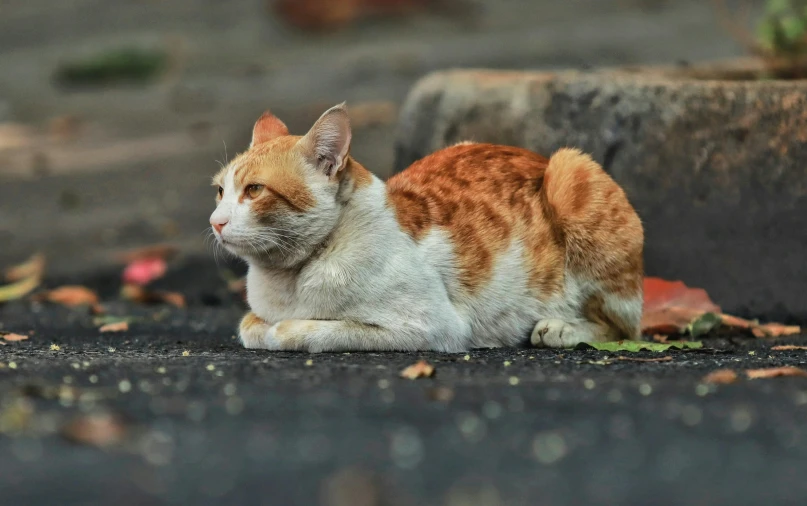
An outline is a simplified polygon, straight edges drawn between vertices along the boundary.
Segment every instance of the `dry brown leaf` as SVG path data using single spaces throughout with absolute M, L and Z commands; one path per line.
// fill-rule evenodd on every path
M 141 286 L 133 284 L 125 284 L 122 289 L 122 295 L 124 299 L 143 304 L 156 304 L 165 303 L 173 305 L 177 307 L 182 308 L 186 306 L 185 297 L 181 294 L 176 292 L 160 291 L 156 291 L 148 290 Z
M 786 376 L 792 376 L 807 377 L 807 370 L 791 366 L 784 366 L 782 367 L 755 369 L 747 370 L 746 374 L 749 379 L 763 379 Z
M 807 350 L 807 346 L 787 345 L 777 345 L 779 346 L 774 346 L 770 349 L 776 351 L 784 351 L 803 350 Z
M 622 356 L 615 357 L 617 360 L 637 362 L 664 362 L 673 360 L 673 356 L 667 356 L 656 358 L 637 358 Z
M 129 330 L 129 325 L 127 321 L 121 321 L 119 322 L 109 323 L 104 325 L 99 328 L 99 331 L 103 333 L 110 332 L 124 332 Z
M 61 434 L 67 439 L 77 443 L 100 447 L 107 447 L 119 443 L 126 437 L 127 431 L 127 427 L 119 417 L 111 414 L 93 414 L 91 415 L 82 415 L 75 418 L 61 429 Z
M 10 333 L 0 333 L 0 338 L 1 336 L 3 340 L 11 342 L 16 341 L 21 341 L 29 339 L 29 336 L 20 334 Z
M 756 325 L 750 329 L 757 338 L 772 337 L 778 337 L 799 334 L 801 333 L 801 327 L 797 326 L 789 326 L 776 323 L 767 323 L 769 324 Z
M 37 253 L 23 263 L 10 268 L 6 270 L 5 275 L 6 280 L 10 282 L 14 282 L 22 280 L 26 278 L 34 277 L 41 278 L 44 272 L 45 264 L 45 258 L 43 254 Z
M 401 371 L 400 376 L 412 380 L 423 377 L 431 377 L 434 373 L 434 367 L 425 361 L 421 360 L 416 363 L 407 367 Z
M 99 299 L 96 293 L 90 289 L 86 287 L 78 285 L 66 285 L 37 295 L 37 299 L 72 307 L 84 305 L 95 306 L 99 303 Z
M 799 326 L 788 326 L 777 323 L 764 324 L 722 313 L 719 306 L 712 302 L 705 290 L 698 288 L 691 288 L 679 281 L 672 282 L 657 278 L 648 277 L 644 279 L 644 304 L 641 326 L 643 333 L 655 333 L 659 335 L 667 335 L 682 332 L 688 329 L 693 322 L 707 313 L 714 313 L 719 316 L 721 326 L 749 330 L 755 337 L 777 337 L 802 333 Z M 661 342 L 654 335 L 654 340 Z
M 714 371 L 705 376 L 702 380 L 703 383 L 712 384 L 730 384 L 735 382 L 738 380 L 738 376 L 736 372 L 732 370 L 728 369 L 722 369 L 720 370 Z

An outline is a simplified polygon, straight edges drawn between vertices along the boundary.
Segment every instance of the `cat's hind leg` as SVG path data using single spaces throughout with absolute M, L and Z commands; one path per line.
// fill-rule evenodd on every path
M 551 318 L 540 320 L 536 325 L 531 336 L 531 345 L 538 347 L 563 348 L 573 347 L 582 342 L 602 342 L 626 339 L 638 339 L 642 307 L 642 295 L 640 291 L 631 298 L 626 298 L 615 294 L 601 293 L 591 296 L 580 309 L 579 317 L 569 321 Z
M 573 316 L 564 316 L 564 326 L 552 320 L 539 321 L 531 338 L 534 344 L 553 347 L 572 346 L 578 343 L 639 338 L 642 309 L 643 271 L 643 232 L 641 221 L 622 190 L 601 167 L 587 155 L 572 149 L 561 149 L 550 158 L 544 177 L 542 197 L 547 217 L 552 225 L 553 236 L 565 246 L 565 276 L 580 288 L 574 300 Z

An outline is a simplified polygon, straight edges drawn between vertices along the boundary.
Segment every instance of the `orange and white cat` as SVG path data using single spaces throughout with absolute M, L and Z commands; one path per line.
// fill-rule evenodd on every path
M 347 109 L 343 103 L 325 112 L 305 136 L 291 136 L 283 122 L 267 111 L 255 124 L 250 148 L 233 160 L 214 179 L 218 204 L 210 219 L 216 238 L 227 250 L 248 261 L 247 296 L 251 310 L 240 323 L 240 339 L 247 348 L 317 352 L 355 350 L 433 350 L 457 352 L 474 348 L 512 346 L 530 342 L 535 346 L 568 347 L 583 342 L 638 338 L 642 306 L 643 226 L 621 188 L 589 157 L 573 149 L 561 149 L 548 160 L 527 150 L 500 145 L 464 143 L 434 152 L 384 183 L 349 156 L 351 133 Z

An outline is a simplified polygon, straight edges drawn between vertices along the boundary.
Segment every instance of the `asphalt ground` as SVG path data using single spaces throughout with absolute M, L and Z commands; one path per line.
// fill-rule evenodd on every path
M 807 497 L 807 377 L 744 380 L 743 370 L 786 365 L 805 367 L 807 351 L 772 351 L 772 344 L 801 342 L 798 337 L 779 342 L 729 334 L 704 339 L 705 350 L 637 353 L 522 349 L 475 350 L 465 354 L 419 353 L 280 353 L 242 349 L 233 335 L 244 305 L 227 288 L 212 260 L 195 259 L 178 266 L 157 284 L 186 294 L 188 307 L 145 306 L 117 300 L 118 275 L 110 270 L 91 279 L 51 279 L 50 287 L 78 281 L 100 292 L 108 314 L 134 318 L 127 332 L 101 334 L 90 311 L 22 300 L 0 307 L 1 330 L 30 334 L 29 339 L 0 346 L 0 505 L 143 505 L 147 504 L 332 505 L 685 505 L 804 504 Z M 399 371 L 423 358 L 436 368 L 433 378 L 401 379 Z M 730 385 L 707 385 L 701 381 L 708 372 L 728 367 L 740 373 L 741 379 Z M 654 363 L 619 358 L 662 359 Z

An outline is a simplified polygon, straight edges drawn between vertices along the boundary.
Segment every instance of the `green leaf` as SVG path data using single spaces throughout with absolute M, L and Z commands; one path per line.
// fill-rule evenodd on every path
M 795 16 L 784 16 L 781 20 L 781 27 L 784 37 L 791 43 L 798 42 L 804 35 L 805 28 L 804 24 L 804 20 Z
M 109 324 L 119 323 L 124 322 L 129 323 L 133 323 L 143 319 L 142 318 L 127 316 L 104 315 L 93 318 L 93 325 L 97 326 L 101 326 Z
M 617 351 L 630 352 L 636 352 L 644 350 L 658 352 L 666 351 L 672 348 L 677 349 L 698 349 L 704 347 L 701 341 L 669 341 L 665 343 L 659 343 L 639 341 L 626 341 L 621 341 L 594 343 L 580 343 L 574 348 L 580 350 L 595 349 L 600 351 L 619 352 Z
M 715 313 L 705 313 L 688 324 L 686 331 L 693 337 L 698 337 L 707 334 L 714 329 L 720 326 L 722 322 L 721 317 Z
M 0 302 L 5 302 L 22 298 L 34 290 L 40 283 L 40 276 L 37 274 L 27 277 L 15 283 L 0 286 Z

